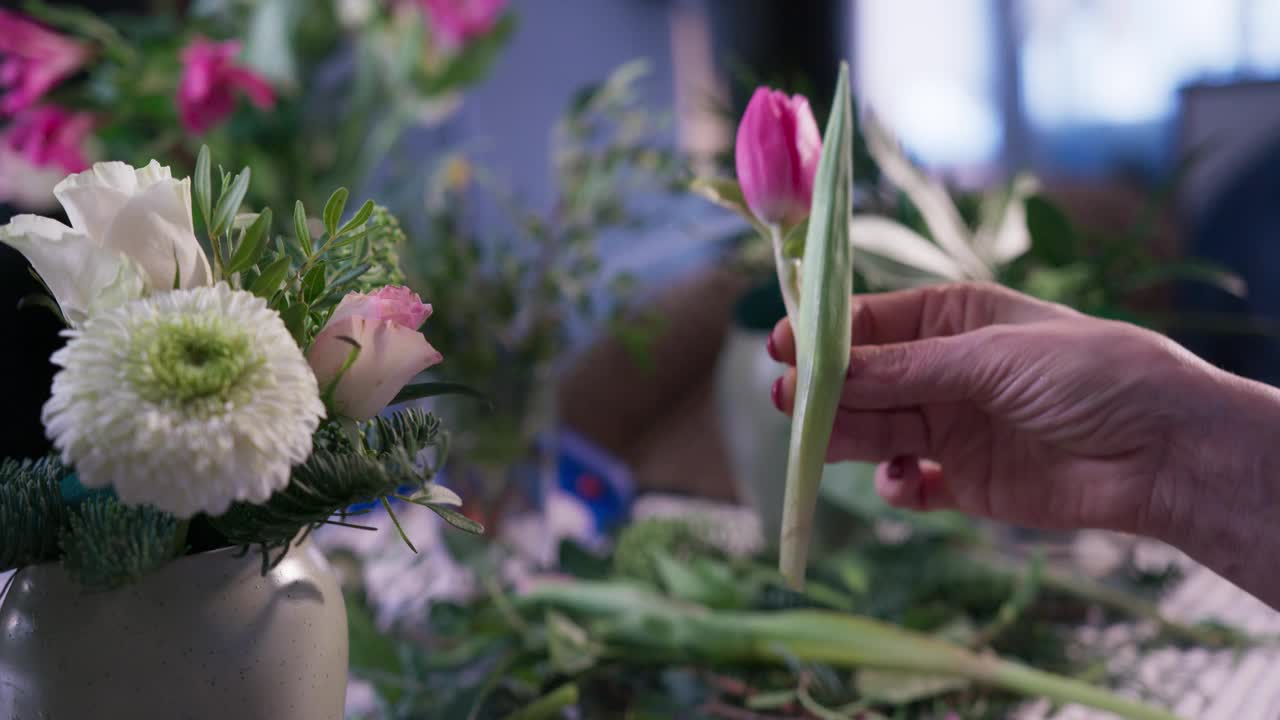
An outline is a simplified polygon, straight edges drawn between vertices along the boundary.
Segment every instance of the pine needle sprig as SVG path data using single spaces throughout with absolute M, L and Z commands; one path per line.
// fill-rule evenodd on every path
M 184 551 L 175 540 L 179 522 L 173 516 L 150 507 L 124 505 L 114 498 L 100 496 L 89 499 L 71 511 L 68 523 L 60 536 L 63 568 L 82 586 L 91 590 L 107 591 L 134 583 L 179 555 Z
M 0 572 L 57 559 L 59 552 L 59 536 L 69 516 L 61 498 L 60 483 L 67 470 L 55 457 L 20 461 L 8 459 L 0 461 Z

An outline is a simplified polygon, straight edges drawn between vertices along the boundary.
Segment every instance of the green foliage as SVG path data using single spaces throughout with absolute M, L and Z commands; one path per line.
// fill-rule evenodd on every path
M 185 551 L 178 539 L 179 524 L 174 517 L 149 507 L 127 507 L 113 498 L 96 497 L 85 502 L 72 511 L 68 524 L 61 534 L 62 562 L 65 569 L 80 585 L 91 590 L 109 590 L 132 584 Z
M 0 572 L 57 559 L 60 533 L 68 518 L 67 508 L 63 504 L 60 491 L 60 482 L 67 471 L 55 457 L 49 457 L 34 461 L 19 461 L 8 459 L 0 461 Z
M 626 526 L 618 536 L 613 555 L 613 569 L 617 576 L 641 581 L 656 586 L 661 580 L 656 558 L 661 555 L 678 558 L 684 558 L 696 554 L 707 554 L 713 547 L 703 533 L 687 520 L 663 518 L 652 518 L 637 521 Z
M 356 288 L 366 292 L 387 285 L 405 285 L 407 280 L 400 266 L 399 250 L 406 246 L 408 241 L 397 219 L 386 207 L 369 205 L 364 215 L 368 223 L 368 260 L 372 266 L 358 281 Z
M 459 155 L 442 162 L 432 184 L 424 227 L 413 235 L 403 254 L 410 286 L 443 311 L 431 320 L 429 333 L 433 344 L 446 349 L 449 379 L 480 389 L 493 400 L 494 411 L 469 401 L 443 403 L 441 410 L 458 432 L 457 455 L 502 467 L 520 459 L 542 427 L 540 415 L 550 367 L 566 351 L 572 324 L 607 321 L 640 359 L 658 325 L 632 309 L 629 278 L 605 270 L 601 252 L 610 232 L 643 227 L 659 215 L 642 201 L 667 194 L 684 172 L 675 155 L 663 149 L 668 120 L 649 111 L 642 100 L 640 82 L 648 70 L 644 63 L 630 63 L 577 94 L 555 127 L 552 151 L 554 196 L 549 210 L 528 205 L 499 187 L 486 172 Z M 488 201 L 505 210 L 508 222 L 496 230 L 476 228 L 469 214 L 476 203 Z
M 443 448 L 446 439 L 438 420 L 430 414 L 415 408 L 407 408 L 386 418 L 377 417 L 354 428 L 359 447 L 349 431 L 336 422 L 325 423 L 317 430 L 314 452 L 308 460 L 295 468 L 289 485 L 262 504 L 234 503 L 227 513 L 210 522 L 232 545 L 255 546 L 262 552 L 264 568 L 282 559 L 299 536 L 330 522 L 345 524 L 347 507 L 399 497 L 402 489 L 409 485 L 425 492 L 435 471 L 435 465 L 422 466 L 419 457 L 424 451 Z M 423 506 L 436 510 L 428 501 Z

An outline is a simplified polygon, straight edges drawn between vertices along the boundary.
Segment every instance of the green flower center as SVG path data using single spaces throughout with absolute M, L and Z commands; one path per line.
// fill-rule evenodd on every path
M 247 333 L 230 326 L 219 318 L 194 318 L 186 317 L 157 320 L 139 329 L 132 351 L 130 379 L 143 398 L 156 403 L 174 402 L 186 405 L 204 405 L 209 411 L 228 402 L 235 402 L 252 389 L 245 386 L 245 376 L 263 363 L 254 351 Z

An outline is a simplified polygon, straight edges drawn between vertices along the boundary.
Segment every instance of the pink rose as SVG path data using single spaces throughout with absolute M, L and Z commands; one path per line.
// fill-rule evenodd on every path
M 435 34 L 445 46 L 456 48 L 475 38 L 491 32 L 504 12 L 508 0 L 419 0 Z
M 0 115 L 11 115 L 32 106 L 52 88 L 82 66 L 90 56 L 86 45 L 47 29 L 22 15 L 12 11 L 0 9 Z
M 350 293 L 341 302 L 311 347 L 308 359 L 322 389 L 327 388 L 339 374 L 354 346 L 341 338 L 353 339 L 361 348 L 357 359 L 340 379 L 334 393 L 336 410 L 345 416 L 359 420 L 372 417 L 382 410 L 415 375 L 442 361 L 443 357 L 423 336 L 419 328 L 432 312 L 432 306 L 423 303 L 417 294 L 404 287 L 388 286 L 370 294 Z
M 237 93 L 243 93 L 257 108 L 265 110 L 274 108 L 275 94 L 269 83 L 259 75 L 234 61 L 241 47 L 238 41 L 213 42 L 197 37 L 182 52 L 183 70 L 177 93 L 177 102 L 182 123 L 187 130 L 196 134 L 203 133 L 224 120 L 235 111 Z
M 739 125 L 735 146 L 736 171 L 748 206 L 760 221 L 772 224 L 794 225 L 804 219 L 809 213 L 814 180 L 822 148 L 822 139 L 807 99 L 800 95 L 789 97 L 782 92 L 760 86 L 755 92 Z

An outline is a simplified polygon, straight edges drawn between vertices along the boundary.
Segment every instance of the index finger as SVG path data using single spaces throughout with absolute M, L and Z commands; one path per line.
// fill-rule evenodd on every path
M 991 325 L 1026 323 L 1072 312 L 1065 307 L 1041 301 L 994 284 L 961 283 L 939 285 L 881 293 L 858 295 L 853 298 L 852 339 L 853 346 L 893 344 L 960 334 Z M 771 335 L 775 356 L 780 362 L 795 363 L 795 343 L 790 321 L 784 318 L 775 327 Z

